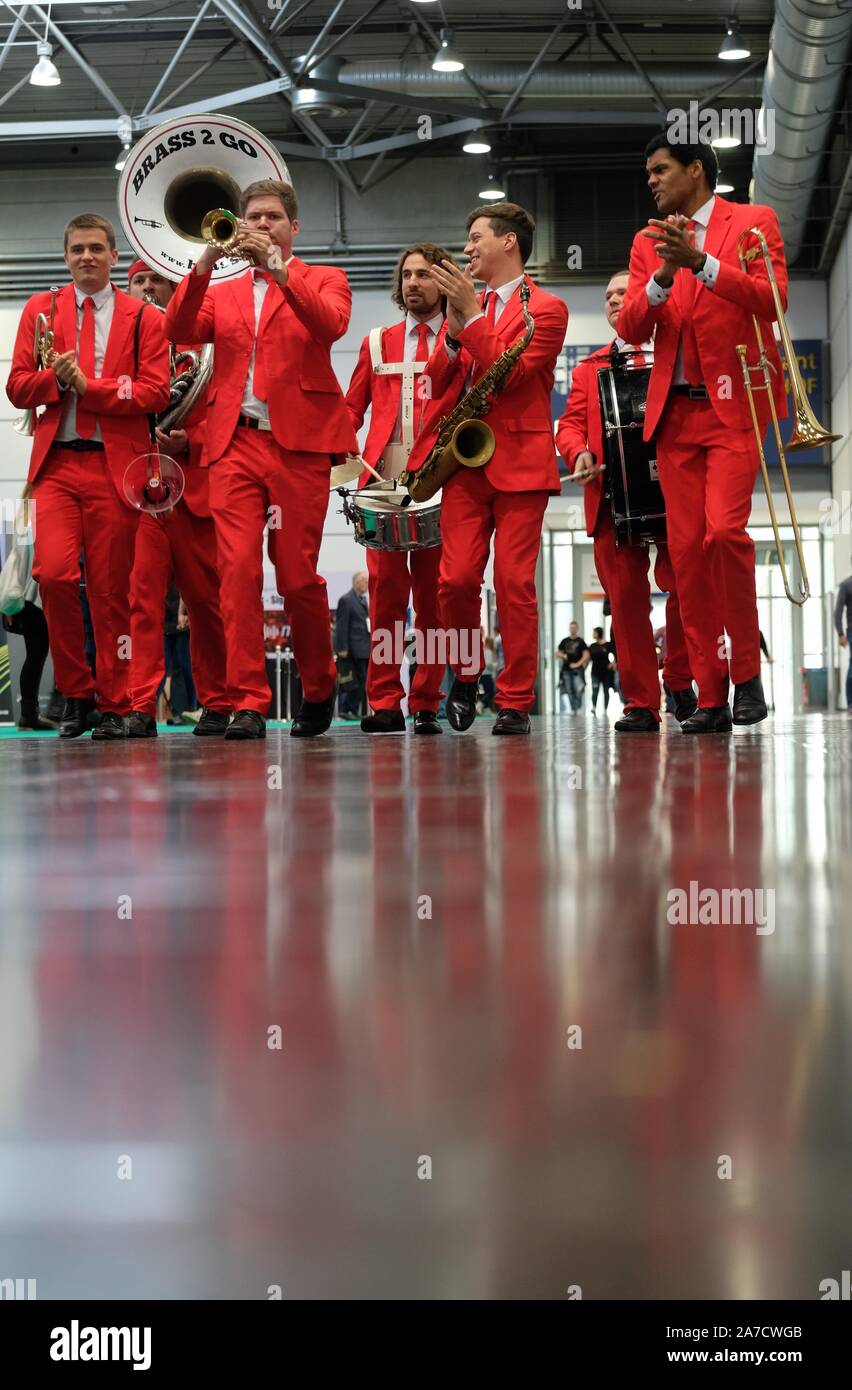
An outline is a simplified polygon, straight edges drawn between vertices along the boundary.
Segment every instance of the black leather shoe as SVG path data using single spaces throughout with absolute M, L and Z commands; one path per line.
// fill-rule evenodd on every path
M 508 708 L 501 708 L 492 728 L 492 735 L 529 735 L 531 731 L 531 722 L 528 714 Z
M 124 717 L 114 712 L 106 712 L 102 714 L 101 720 L 97 727 L 92 730 L 91 736 L 93 741 L 103 741 L 122 740 L 128 737 Z
M 698 707 L 697 699 L 693 687 L 671 692 L 674 703 L 674 716 L 681 723 L 695 713 Z
M 476 717 L 476 700 L 478 685 L 478 681 L 462 681 L 456 678 L 453 682 L 446 701 L 446 710 L 448 721 L 453 729 L 460 732 L 468 729 Z
M 264 717 L 258 712 L 250 709 L 243 709 L 236 712 L 233 719 L 224 735 L 225 739 L 241 740 L 258 739 L 266 739 L 266 726 Z
M 733 724 L 746 725 L 760 722 L 767 717 L 768 712 L 760 676 L 756 676 L 746 682 L 734 686 L 733 714 Z
M 414 713 L 413 722 L 413 731 L 415 735 L 441 735 L 442 731 L 435 712 L 428 710 L 421 710 Z
M 229 727 L 230 716 L 229 712 L 217 711 L 204 707 L 201 716 L 193 730 L 193 734 L 200 737 L 223 736 Z
M 80 736 L 89 729 L 89 717 L 95 708 L 95 700 L 87 699 L 66 699 L 59 727 L 59 737 L 64 738 L 75 738 Z
M 405 734 L 405 720 L 400 710 L 382 709 L 374 712 L 361 720 L 361 731 L 370 734 Z
M 55 731 L 56 724 L 41 718 L 37 700 L 26 700 L 21 697 L 21 714 L 18 724 L 18 728 L 25 731 Z
M 140 711 L 132 711 L 128 719 L 127 734 L 128 738 L 154 738 L 158 737 L 156 721 L 153 716 L 148 715 Z
M 332 722 L 336 692 L 336 685 L 327 699 L 320 702 L 313 702 L 303 698 L 301 706 L 290 729 L 290 736 L 306 738 L 324 734 L 329 728 Z
M 689 734 L 732 733 L 732 723 L 730 707 L 726 704 L 718 707 L 698 708 L 697 712 L 682 723 L 682 732 Z
M 621 716 L 615 723 L 614 727 L 617 732 L 636 733 L 642 732 L 649 733 L 660 733 L 660 724 L 650 709 L 639 707 L 632 707 Z

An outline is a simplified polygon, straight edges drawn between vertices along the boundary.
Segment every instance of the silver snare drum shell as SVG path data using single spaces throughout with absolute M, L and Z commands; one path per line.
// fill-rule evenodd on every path
M 441 544 L 440 519 L 440 503 L 431 502 L 427 505 L 402 507 L 397 504 L 390 504 L 384 499 L 372 493 L 369 486 L 355 493 L 350 500 L 355 541 L 367 548 L 383 551 L 407 551 L 434 547 Z

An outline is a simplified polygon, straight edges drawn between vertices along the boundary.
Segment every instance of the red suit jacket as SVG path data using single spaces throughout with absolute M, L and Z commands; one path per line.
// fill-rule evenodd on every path
M 265 292 L 277 301 L 265 329 L 265 360 L 269 393 L 269 418 L 273 436 L 281 447 L 294 451 L 327 453 L 354 452 L 358 444 L 331 361 L 331 347 L 347 330 L 351 309 L 351 292 L 345 273 L 333 267 L 309 266 L 295 258 L 288 264 L 289 278 L 285 290 L 271 282 Z M 211 286 L 209 275 L 199 277 L 193 269 L 180 283 L 166 310 L 166 332 L 173 341 L 214 342 L 214 368 L 207 400 L 206 464 L 213 464 L 226 451 L 236 427 L 255 338 L 252 274 Z
M 119 495 L 124 499 L 123 476 L 132 459 L 151 448 L 147 415 L 164 409 L 169 400 L 169 356 L 162 315 L 114 287 L 113 317 L 100 379 L 90 378 L 84 398 L 85 409 L 97 414 L 110 473 Z M 66 401 L 53 370 L 36 369 L 32 359 L 36 313 L 49 311 L 50 293 L 42 292 L 30 298 L 20 319 L 7 386 L 8 399 L 19 409 L 46 405 L 36 424 L 28 481 L 34 483 L 56 435 Z M 76 305 L 73 285 L 65 285 L 57 295 L 53 343 L 58 354 L 76 348 Z M 140 310 L 138 371 L 134 376 L 134 332 Z
M 654 359 L 646 411 L 645 438 L 650 440 L 660 420 L 672 380 L 684 311 L 683 300 L 695 288 L 692 317 L 703 377 L 712 406 L 722 423 L 732 428 L 751 429 L 752 425 L 736 344 L 748 345 L 747 363 L 754 365 L 758 355 L 752 315 L 757 315 L 773 373 L 774 396 L 779 419 L 787 414 L 780 361 L 771 324 L 775 311 L 768 277 L 762 256 L 750 261 L 746 273 L 740 269 L 736 246 L 740 232 L 754 225 L 766 236 L 782 302 L 786 310 L 788 276 L 776 213 L 766 206 L 733 204 L 717 195 L 702 249 L 721 261 L 716 287 L 706 287 L 688 269 L 679 269 L 666 303 L 656 308 L 648 303 L 646 284 L 661 264 L 652 240 L 637 232 L 631 249 L 629 289 L 617 321 L 617 333 L 628 342 L 645 342 L 656 330 Z M 755 392 L 758 419 L 763 426 L 771 416 L 765 390 Z M 755 374 L 752 381 L 762 381 L 762 374 Z
M 530 283 L 529 312 L 535 320 L 534 337 L 511 371 L 485 418 L 495 435 L 495 452 L 485 469 L 489 482 L 500 491 L 548 490 L 558 494 L 560 486 L 551 415 L 551 398 L 555 361 L 564 344 L 569 311 L 563 301 Z M 458 336 L 464 348 L 451 363 L 442 339 L 437 342 L 425 371 L 431 379 L 433 406 L 409 459 L 409 471 L 414 471 L 422 464 L 434 442 L 441 412 L 433 407 L 452 393 L 459 397 L 471 369 L 475 380 L 518 338 L 524 327 L 520 297 L 516 288 L 493 330 L 483 316 L 470 323 Z
M 571 387 L 565 410 L 557 428 L 556 441 L 557 451 L 572 471 L 578 455 L 588 449 L 599 463 L 603 457 L 602 424 L 597 382 L 598 371 L 610 363 L 611 344 L 598 350 L 576 366 L 572 372 Z M 584 486 L 583 493 L 587 535 L 594 535 L 603 493 L 603 475 L 599 474 Z
M 362 454 L 368 463 L 375 465 L 392 439 L 399 416 L 402 377 L 398 375 L 377 376 L 372 367 L 368 334 L 362 342 L 358 360 L 349 385 L 345 400 L 353 428 L 357 431 L 361 427 L 368 407 L 372 405 L 370 425 Z M 414 396 L 415 410 L 415 439 L 429 421 L 447 414 L 457 402 L 460 387 L 455 375 L 449 378 L 446 391 L 438 401 L 424 399 L 417 392 L 427 368 L 424 364 L 424 373 L 415 378 Z M 383 331 L 381 341 L 383 362 L 400 362 L 404 351 L 405 325 L 404 321 Z M 360 480 L 361 487 L 376 480 L 365 470 Z M 439 331 L 435 345 L 436 349 L 442 344 L 446 329 L 445 323 Z

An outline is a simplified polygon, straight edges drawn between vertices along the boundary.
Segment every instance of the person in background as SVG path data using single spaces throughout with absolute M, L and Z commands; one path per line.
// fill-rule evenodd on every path
M 845 648 L 849 648 L 849 638 L 852 631 L 852 574 L 840 583 L 838 587 L 834 616 L 835 627 L 837 632 L 839 645 Z M 852 659 L 850 659 L 847 669 L 845 690 L 848 710 L 852 713 Z
M 573 714 L 577 714 L 582 706 L 585 683 L 584 671 L 590 660 L 589 649 L 583 638 L 579 634 L 578 624 L 573 620 L 569 626 L 569 636 L 561 640 L 555 655 L 560 664 L 559 686 L 561 698 L 561 708 L 564 713 L 566 697 Z
M 334 647 L 339 660 L 350 663 L 355 679 L 341 688 L 339 702 L 339 712 L 341 717 L 348 720 L 360 719 L 362 703 L 366 683 L 370 652 L 369 614 L 367 593 L 370 579 L 366 570 L 353 574 L 352 589 L 342 596 L 337 607 Z
M 588 646 L 589 659 L 591 668 L 592 686 L 591 697 L 593 714 L 595 714 L 599 689 L 603 689 L 603 705 L 605 712 L 608 706 L 609 694 L 612 687 L 612 674 L 609 644 L 604 641 L 604 629 L 596 626 L 593 630 L 593 643 Z

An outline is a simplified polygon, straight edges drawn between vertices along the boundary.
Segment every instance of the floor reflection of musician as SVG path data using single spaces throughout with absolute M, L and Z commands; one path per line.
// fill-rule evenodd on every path
M 454 406 L 457 387 L 446 402 L 431 403 L 422 389 L 421 371 L 434 349 L 444 323 L 444 300 L 429 272 L 431 265 L 452 257 L 446 249 L 429 242 L 404 249 L 395 267 L 391 299 L 406 314 L 404 321 L 388 329 L 374 328 L 364 340 L 345 400 L 355 429 L 360 429 L 369 406 L 372 420 L 362 456 L 386 478 L 398 477 L 406 465 L 415 436 L 422 427 L 427 405 L 442 415 Z M 387 632 L 394 633 L 405 623 L 409 594 L 413 591 L 415 623 L 425 641 L 424 656 L 429 652 L 428 634 L 438 632 L 438 580 L 441 546 L 432 546 L 407 553 L 367 549 L 373 643 L 367 677 L 367 694 L 372 713 L 362 720 L 361 729 L 370 734 L 401 733 L 406 728 L 400 705 L 404 695 L 398 660 L 391 664 L 380 659 Z M 444 659 L 418 662 L 409 698 L 416 735 L 441 733 L 437 718 Z M 360 485 L 373 483 L 372 475 L 365 471 Z
M 328 500 L 330 455 L 354 451 L 357 442 L 330 359 L 331 346 L 347 331 L 351 309 L 351 290 L 342 270 L 306 264 L 293 254 L 293 239 L 299 230 L 297 197 L 290 184 L 261 179 L 241 193 L 237 249 L 254 263 L 245 275 L 211 286 L 210 274 L 222 251 L 209 245 L 178 288 L 167 310 L 166 329 L 173 341 L 215 343 L 214 369 L 209 397 L 206 446 L 210 469 L 210 503 L 217 535 L 228 664 L 229 698 L 236 712 L 225 738 L 262 739 L 271 696 L 264 658 L 262 591 L 262 536 L 270 507 L 275 533 L 274 559 L 278 585 L 292 623 L 293 646 L 304 688 L 303 702 L 289 732 L 298 738 L 325 733 L 331 723 L 337 676 L 331 648 L 326 585 L 316 570 Z
M 775 310 L 765 264 L 760 255 L 741 270 L 737 250 L 738 235 L 753 225 L 761 229 L 767 240 L 782 302 L 786 303 L 787 273 L 776 214 L 766 206 L 731 204 L 714 193 L 719 166 L 710 145 L 670 145 L 663 131 L 646 148 L 646 171 L 659 216 L 635 236 L 630 261 L 631 284 L 618 320 L 618 332 L 630 340 L 645 339 L 655 330 L 655 351 L 647 404 L 645 437 L 656 437 L 659 475 L 666 501 L 669 546 L 676 575 L 691 668 L 699 687 L 699 710 L 681 727 L 688 733 L 730 732 L 729 683 L 734 682 L 733 722 L 751 724 L 767 717 L 761 681 L 754 548 L 746 530 L 759 460 L 736 344 L 748 344 L 751 363 L 758 359 L 752 315 L 757 315 L 768 354 L 779 418 L 786 415 L 783 375 L 771 323 Z M 765 391 L 755 392 L 755 406 L 762 429 L 770 416 Z M 731 642 L 728 660 L 725 632 Z
M 133 711 L 127 725 L 129 737 L 156 737 L 155 702 L 164 670 L 163 615 L 165 598 L 172 572 L 188 613 L 193 680 L 204 709 L 193 733 L 203 736 L 224 734 L 229 722 L 230 708 L 227 695 L 225 638 L 220 611 L 215 531 L 209 508 L 207 469 L 200 466 L 206 425 L 206 390 L 185 421 L 185 428 L 157 434 L 162 448 L 181 465 L 187 482 L 183 496 L 169 513 L 160 516 L 142 515 L 137 534 L 134 568 L 131 583 L 131 698 Z M 173 294 L 174 285 L 139 259 L 131 265 L 128 277 L 130 296 L 140 300 L 149 293 L 164 310 Z
M 447 337 L 432 354 L 426 371 L 435 396 L 445 392 L 453 378 L 460 390 L 471 377 L 478 379 L 521 335 L 525 327 L 519 290 L 525 278 L 530 287 L 529 313 L 535 321 L 535 335 L 503 382 L 486 418 L 496 440 L 492 459 L 481 468 L 460 468 L 443 488 L 440 599 L 443 625 L 460 635 L 457 657 L 466 643 L 474 661 L 452 661 L 455 679 L 446 703 L 449 723 L 459 731 L 469 728 L 475 716 L 478 678 L 484 665 L 480 639 L 482 579 L 494 535 L 494 580 L 506 662 L 497 679 L 495 734 L 529 734 L 538 656 L 538 614 L 534 579 L 547 497 L 560 491 L 550 407 L 555 360 L 564 343 L 568 314 L 565 302 L 533 285 L 523 270 L 532 250 L 535 223 L 517 203 L 498 203 L 474 209 L 467 218 L 469 268 L 465 273 L 446 261 L 431 273 L 447 299 Z M 435 434 L 426 430 L 415 443 L 409 465 L 413 471 L 426 459 Z M 473 279 L 484 281 L 487 288 L 480 301 L 473 288 Z
M 33 574 L 40 586 L 58 685 L 66 698 L 59 736 L 73 738 L 85 733 L 95 701 L 103 716 L 92 738 L 97 741 L 125 738 L 124 716 L 130 713 L 129 664 L 124 654 L 129 625 L 128 594 L 138 516 L 124 495 L 123 477 L 133 459 L 149 451 L 148 413 L 164 410 L 169 398 L 169 360 L 161 315 L 152 307 L 139 306 L 109 281 L 117 256 L 113 225 L 99 214 L 87 213 L 72 218 L 64 233 L 65 262 L 73 283 L 59 289 L 53 316 L 49 291 L 31 297 L 21 316 L 7 388 L 9 398 L 19 409 L 45 408 L 37 418 L 28 478 L 37 507 Z M 86 659 L 79 591 L 81 550 L 85 552 L 87 587 L 97 647 L 97 690 Z M 53 319 L 54 343 L 44 371 L 33 364 L 37 313 Z
M 611 510 L 604 496 L 602 421 L 597 383 L 598 371 L 610 365 L 613 349 L 630 351 L 632 346 L 619 337 L 574 368 L 567 407 L 557 429 L 557 448 L 584 489 L 584 499 L 587 533 L 594 537 L 594 554 L 597 571 L 611 604 L 613 626 L 617 634 L 619 668 L 625 711 L 614 727 L 620 732 L 656 732 L 660 725 L 660 692 L 657 655 L 650 619 L 649 548 L 644 545 L 625 544 L 617 547 Z M 666 609 L 667 640 L 664 682 L 673 693 L 677 717 L 684 720 L 696 707 L 671 563 L 665 543 L 657 546 L 654 574 L 658 588 L 669 593 Z M 603 308 L 609 324 L 613 329 L 628 288 L 628 271 L 615 273 L 606 288 Z M 644 366 L 644 355 L 633 359 L 636 366 Z M 652 344 L 646 344 L 649 363 L 653 353 Z

